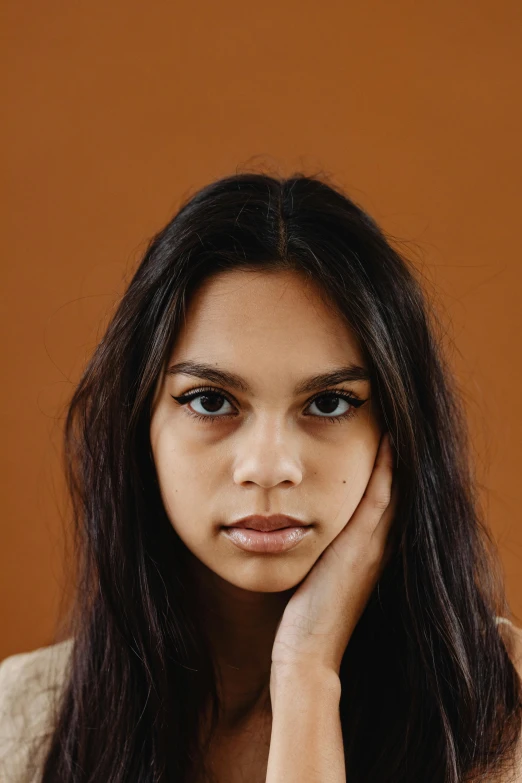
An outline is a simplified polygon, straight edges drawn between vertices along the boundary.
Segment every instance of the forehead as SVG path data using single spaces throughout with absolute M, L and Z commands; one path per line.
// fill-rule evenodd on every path
M 186 320 L 176 339 L 171 356 L 171 361 L 195 360 L 212 361 L 228 369 L 247 372 L 246 367 L 264 371 L 275 370 L 280 373 L 299 375 L 351 361 L 363 365 L 363 358 L 356 338 L 346 321 L 328 301 L 319 286 L 295 271 L 256 271 L 234 270 L 220 273 L 205 281 L 193 296 L 187 308 Z

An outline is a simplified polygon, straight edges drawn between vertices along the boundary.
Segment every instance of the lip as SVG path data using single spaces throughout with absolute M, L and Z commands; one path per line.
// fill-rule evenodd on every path
M 311 533 L 312 527 L 300 525 L 289 527 L 281 528 L 270 531 L 264 531 L 238 526 L 223 527 L 222 531 L 227 538 L 239 548 L 245 551 L 258 553 L 273 554 L 289 551 L 295 547 Z
M 245 551 L 260 553 L 279 553 L 289 551 L 298 545 L 300 541 L 310 534 L 312 525 L 297 518 L 286 515 L 277 514 L 268 516 L 254 515 L 248 516 L 222 528 L 223 533 L 239 548 Z
M 309 527 L 311 524 L 297 518 L 281 514 L 275 514 L 266 516 L 260 515 L 250 515 L 242 518 L 226 526 L 228 528 L 233 527 L 265 532 L 270 532 L 286 528 L 305 527 Z

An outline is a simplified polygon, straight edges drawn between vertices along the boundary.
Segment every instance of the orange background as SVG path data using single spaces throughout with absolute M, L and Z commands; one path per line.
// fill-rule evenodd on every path
M 7 171 L 2 260 L 2 495 L 0 565 L 1 622 L 0 657 L 50 643 L 64 587 L 66 508 L 58 458 L 64 404 L 149 238 L 173 215 L 183 197 L 211 180 L 241 168 L 263 165 L 281 173 L 325 171 L 380 222 L 415 260 L 444 318 L 448 349 L 464 392 L 487 514 L 500 548 L 512 609 L 522 618 L 521 341 L 521 149 L 522 5 L 516 0 L 355 2 L 199 0 L 191 3 L 125 0 L 80 2 L 4 2 L 5 113 L 2 132 Z

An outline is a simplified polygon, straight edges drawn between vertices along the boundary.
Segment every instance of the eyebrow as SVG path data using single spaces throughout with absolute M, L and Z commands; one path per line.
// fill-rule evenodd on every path
M 183 374 L 205 379 L 211 382 L 225 385 L 245 393 L 250 393 L 251 389 L 248 383 L 238 374 L 224 370 L 208 364 L 187 360 L 169 366 L 165 375 Z M 343 382 L 358 381 L 370 381 L 370 376 L 368 370 L 355 364 L 349 364 L 332 369 L 327 372 L 312 376 L 298 383 L 294 390 L 295 395 L 311 392 L 323 387 L 330 386 Z

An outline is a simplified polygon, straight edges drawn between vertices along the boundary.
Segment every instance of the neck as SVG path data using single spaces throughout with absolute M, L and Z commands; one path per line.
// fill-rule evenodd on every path
M 260 593 L 248 591 L 231 584 L 213 572 L 191 555 L 189 560 L 200 620 L 211 645 L 219 677 L 218 688 L 223 710 L 223 724 L 229 728 L 245 722 L 255 715 L 263 715 L 270 711 L 269 689 L 272 647 L 278 625 L 286 605 L 295 589 L 274 593 Z

